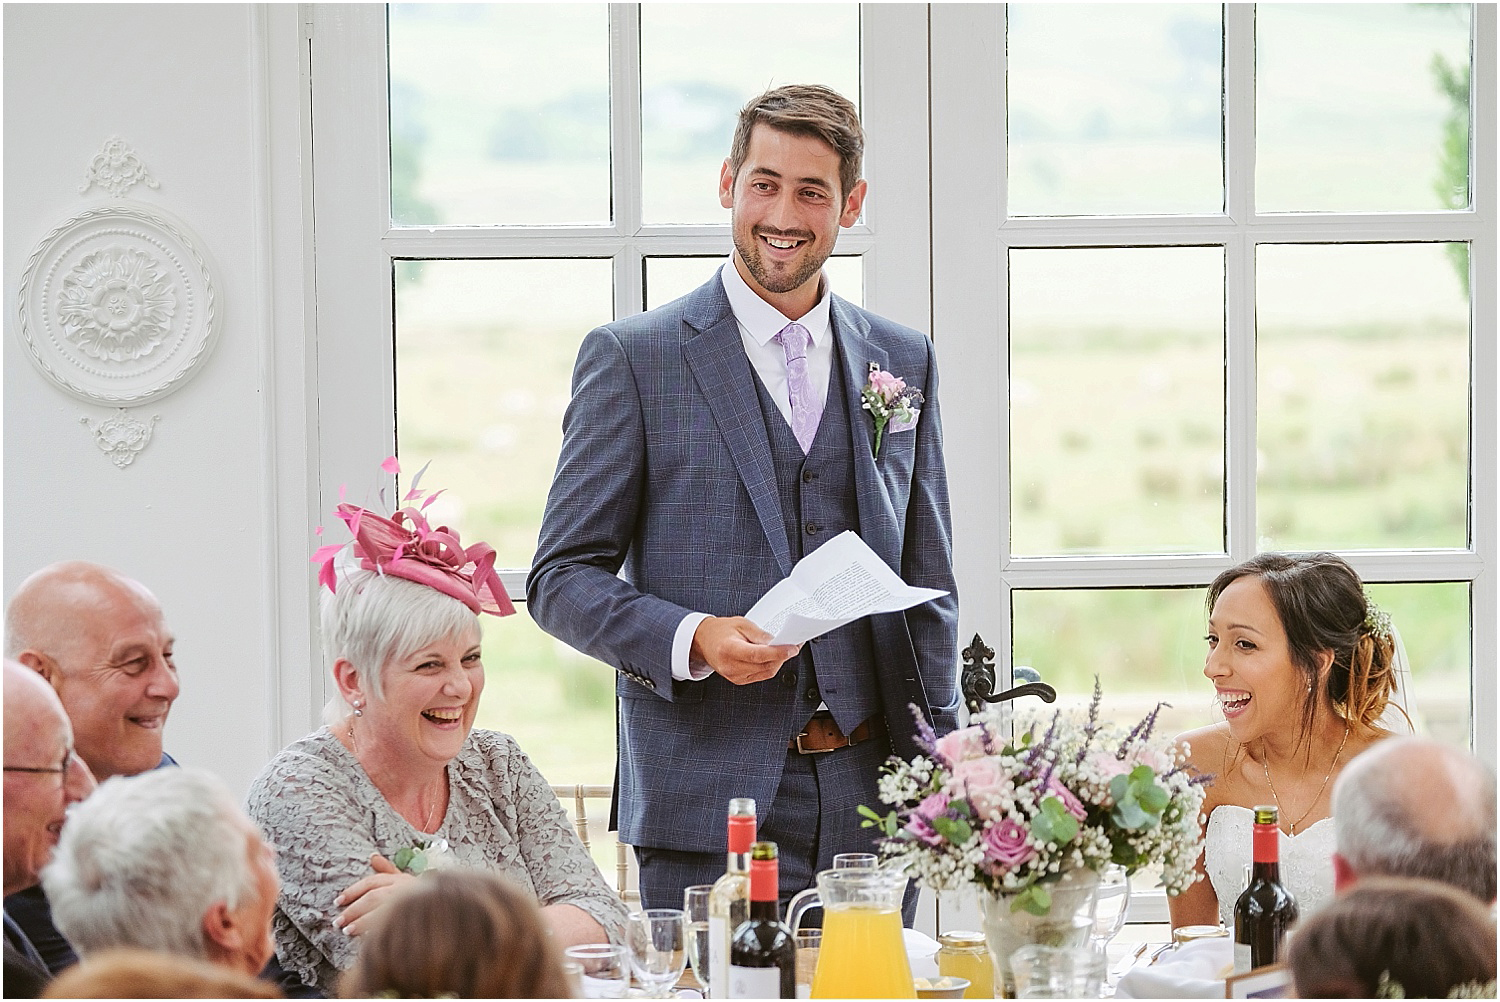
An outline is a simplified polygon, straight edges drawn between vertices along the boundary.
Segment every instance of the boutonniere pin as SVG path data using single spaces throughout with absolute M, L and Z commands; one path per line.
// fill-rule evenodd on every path
M 919 390 L 907 387 L 904 380 L 880 368 L 877 362 L 869 362 L 869 379 L 861 392 L 862 408 L 871 413 L 875 430 L 873 453 L 877 459 L 884 434 L 888 425 L 893 433 L 914 427 L 920 412 L 917 405 L 923 402 L 923 395 Z
M 411 846 L 398 849 L 391 858 L 392 863 L 401 871 L 417 876 L 430 869 L 439 869 L 452 864 L 453 858 L 449 844 L 446 839 L 439 838 L 429 841 L 418 840 Z

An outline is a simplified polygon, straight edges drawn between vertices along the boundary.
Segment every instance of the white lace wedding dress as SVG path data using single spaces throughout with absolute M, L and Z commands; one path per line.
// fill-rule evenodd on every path
M 1205 867 L 1218 899 L 1220 918 L 1232 931 L 1234 905 L 1245 885 L 1246 866 L 1251 862 L 1253 812 L 1248 808 L 1223 804 L 1212 811 L 1206 831 Z M 1305 918 L 1333 896 L 1333 870 L 1331 858 L 1335 848 L 1335 832 L 1332 818 L 1318 821 L 1293 837 L 1281 832 L 1279 840 L 1280 879 L 1296 899 L 1301 916 Z

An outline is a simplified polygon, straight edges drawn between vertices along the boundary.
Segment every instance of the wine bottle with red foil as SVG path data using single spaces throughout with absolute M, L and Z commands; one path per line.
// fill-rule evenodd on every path
M 1273 806 L 1256 806 L 1254 810 L 1252 845 L 1253 868 L 1249 884 L 1236 901 L 1234 909 L 1234 970 L 1239 973 L 1281 962 L 1285 934 L 1298 919 L 1299 911 L 1295 898 L 1279 879 L 1279 842 L 1278 809 Z
M 726 872 L 716 881 L 710 893 L 707 971 L 708 998 L 727 999 L 731 940 L 734 932 L 749 915 L 749 893 L 748 878 L 750 853 L 756 830 L 756 804 L 754 798 L 735 798 L 730 800 L 728 810 L 728 860 Z
M 778 895 L 778 868 L 777 847 L 774 842 L 755 842 L 751 850 L 749 881 L 749 918 L 737 928 L 732 941 L 729 972 L 729 997 L 735 999 L 796 998 L 796 941 L 790 930 L 780 919 Z

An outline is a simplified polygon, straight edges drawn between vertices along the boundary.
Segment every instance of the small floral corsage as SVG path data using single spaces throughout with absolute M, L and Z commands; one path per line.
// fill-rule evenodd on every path
M 917 406 L 925 399 L 919 390 L 907 387 L 904 380 L 880 368 L 878 364 L 872 361 L 869 365 L 869 378 L 861 394 L 863 408 L 871 413 L 875 426 L 874 455 L 877 459 L 883 436 L 888 424 L 893 433 L 909 429 L 915 425 L 920 411 Z
M 445 838 L 428 841 L 417 840 L 414 845 L 397 850 L 392 857 L 392 862 L 399 870 L 417 876 L 430 869 L 439 869 L 452 864 L 453 858 L 449 844 Z

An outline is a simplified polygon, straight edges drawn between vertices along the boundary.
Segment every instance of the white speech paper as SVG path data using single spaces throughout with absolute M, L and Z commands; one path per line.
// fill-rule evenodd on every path
M 749 610 L 745 617 L 773 635 L 772 644 L 800 644 L 867 615 L 900 611 L 947 594 L 944 590 L 908 586 L 854 531 L 843 532 L 798 562 L 789 576 L 774 586 Z

